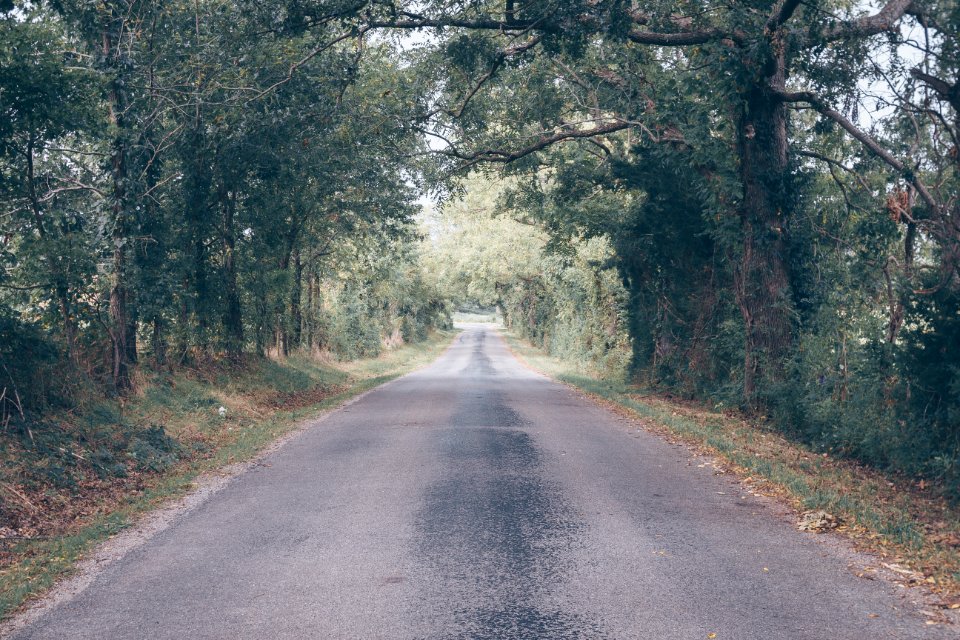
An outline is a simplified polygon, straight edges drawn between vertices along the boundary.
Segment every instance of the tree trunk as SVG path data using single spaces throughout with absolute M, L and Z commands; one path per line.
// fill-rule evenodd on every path
M 220 201 L 223 214 L 223 225 L 222 234 L 224 255 L 223 264 L 226 302 L 223 322 L 224 327 L 226 350 L 230 355 L 235 357 L 242 352 L 244 342 L 241 303 L 238 284 L 235 254 L 235 232 L 234 228 L 235 208 L 236 203 L 232 194 L 224 188 L 220 188 Z
M 279 264 L 281 271 L 288 271 L 291 267 L 291 260 L 294 256 L 294 251 L 299 262 L 299 251 L 296 247 L 303 218 L 294 211 L 292 215 L 294 222 L 287 235 L 285 250 L 281 257 Z M 276 320 L 277 342 L 278 355 L 288 356 L 290 347 L 290 337 L 284 316 L 286 312 L 284 303 L 280 302 L 277 308 Z M 291 310 L 293 304 L 291 295 Z M 297 296 L 299 306 L 299 292 Z M 293 317 L 291 313 L 291 322 Z
M 112 373 L 114 386 L 119 392 L 128 389 L 131 384 L 128 357 L 130 350 L 128 343 L 127 290 L 124 276 L 126 267 L 126 256 L 122 245 L 114 248 L 113 261 L 113 271 L 109 299 L 110 337 L 111 335 L 113 368 Z M 114 232 L 114 242 L 118 243 L 118 238 L 122 238 L 122 233 Z
M 137 333 L 139 325 L 139 309 L 136 303 L 136 299 L 127 287 L 127 298 L 126 302 L 127 312 L 126 333 L 125 345 L 127 350 L 125 354 L 127 362 L 131 365 L 137 364 L 139 360 L 138 355 L 138 346 Z
M 153 317 L 152 326 L 152 347 L 154 355 L 155 365 L 160 366 L 165 365 L 167 360 L 166 353 L 166 343 L 164 335 L 164 325 L 161 317 L 158 315 Z
M 112 375 L 114 386 L 118 391 L 128 390 L 131 385 L 130 372 L 131 354 L 136 354 L 136 330 L 132 331 L 128 306 L 129 296 L 127 281 L 128 204 L 127 181 L 126 101 L 124 63 L 120 58 L 122 54 L 117 42 L 122 27 L 123 17 L 114 12 L 103 34 L 103 47 L 104 59 L 109 60 L 115 75 L 110 87 L 109 117 L 116 130 L 111 151 L 113 241 L 112 272 L 110 282 L 109 305 L 109 329 L 112 346 Z
M 63 322 L 63 327 L 68 357 L 72 363 L 77 364 L 78 362 L 76 351 L 76 327 L 73 320 L 69 295 L 68 290 L 65 284 L 61 283 L 57 285 L 57 292 L 58 304 L 61 314 Z
M 202 119 L 198 111 L 188 139 L 183 160 L 186 169 L 183 182 L 186 225 L 192 247 L 192 265 L 189 292 L 190 311 L 195 324 L 194 330 L 184 327 L 194 338 L 192 343 L 205 350 L 209 345 L 209 323 L 212 311 L 211 296 L 207 271 L 207 238 L 216 233 L 216 227 L 211 228 L 210 202 L 212 181 Z
M 182 282 L 182 288 L 183 294 L 180 298 L 178 308 L 178 329 L 175 333 L 176 345 L 176 349 L 179 354 L 178 362 L 184 361 L 190 349 L 191 344 L 189 340 L 190 326 L 190 312 L 187 293 L 189 290 L 189 278 L 184 278 Z
M 290 310 L 291 316 L 291 343 L 295 349 L 302 346 L 301 341 L 303 330 L 302 324 L 303 320 L 303 315 L 301 306 L 303 267 L 299 248 L 294 251 L 293 261 L 294 279 L 291 294 Z
M 794 306 L 788 267 L 787 222 L 791 205 L 788 195 L 788 148 L 786 111 L 783 103 L 772 95 L 767 86 L 782 87 L 785 81 L 783 58 L 777 61 L 777 69 L 766 85 L 756 86 L 744 96 L 744 106 L 738 121 L 738 148 L 743 196 L 739 211 L 742 233 L 742 247 L 736 274 L 736 295 L 745 327 L 744 398 L 748 406 L 756 406 L 759 383 L 782 380 L 784 360 L 793 342 L 793 326 Z
M 308 350 L 312 355 L 314 348 L 314 323 L 315 313 L 314 304 L 315 296 L 314 292 L 315 282 L 315 278 L 313 273 L 307 273 L 307 299 L 306 303 L 307 313 L 305 324 L 306 340 Z
M 199 223 L 194 230 L 195 236 L 194 240 L 193 263 L 194 312 L 196 322 L 196 345 L 205 350 L 208 346 L 208 326 L 209 288 L 207 283 L 206 264 L 206 247 Z
M 259 355 L 263 356 L 267 355 L 267 311 L 266 306 L 262 297 L 260 297 L 255 304 L 256 317 L 255 332 L 255 345 L 256 351 Z

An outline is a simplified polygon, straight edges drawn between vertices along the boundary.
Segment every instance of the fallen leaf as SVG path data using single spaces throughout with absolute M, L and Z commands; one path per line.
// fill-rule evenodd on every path
M 828 530 L 837 528 L 840 523 L 837 517 L 825 511 L 819 510 L 817 511 L 809 511 L 802 514 L 798 527 L 799 531 L 822 532 Z

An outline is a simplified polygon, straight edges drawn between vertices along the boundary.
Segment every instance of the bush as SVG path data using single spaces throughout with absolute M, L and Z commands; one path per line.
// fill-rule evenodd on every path
M 56 385 L 64 379 L 60 352 L 57 346 L 45 336 L 40 327 L 19 317 L 6 307 L 0 304 L 0 393 L 5 397 L 0 404 L 0 418 L 20 417 L 21 408 L 24 412 L 40 410 L 67 400 L 62 387 Z

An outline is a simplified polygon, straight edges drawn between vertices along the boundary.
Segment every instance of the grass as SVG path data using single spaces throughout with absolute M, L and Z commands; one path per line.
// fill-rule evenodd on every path
M 913 583 L 921 582 L 944 596 L 944 606 L 960 609 L 960 508 L 909 479 L 888 475 L 847 460 L 837 459 L 813 451 L 735 413 L 725 413 L 644 393 L 634 386 L 610 382 L 550 355 L 505 331 L 505 337 L 516 355 L 538 370 L 583 391 L 606 404 L 641 420 L 648 428 L 669 438 L 681 440 L 721 459 L 758 491 L 789 501 L 798 511 L 823 510 L 841 518 L 840 532 L 854 540 L 859 548 L 877 553 L 888 562 L 910 570 L 903 573 Z
M 265 360 L 241 366 L 218 365 L 171 375 L 153 374 L 138 385 L 139 391 L 122 405 L 103 402 L 78 415 L 59 416 L 63 429 L 101 430 L 114 424 L 164 425 L 164 430 L 188 452 L 179 462 L 159 472 L 132 473 L 124 477 L 101 479 L 65 489 L 40 481 L 23 465 L 18 466 L 15 448 L 6 445 L 0 464 L 0 481 L 33 508 L 27 527 L 32 537 L 0 551 L 0 620 L 6 619 L 71 572 L 79 561 L 97 544 L 136 522 L 138 517 L 168 501 L 189 493 L 199 475 L 250 459 L 272 442 L 297 428 L 304 420 L 435 359 L 448 346 L 456 331 L 437 332 L 427 342 L 399 347 L 377 358 L 344 363 L 324 362 L 298 355 L 281 362 Z M 227 409 L 224 418 L 219 415 L 219 407 Z

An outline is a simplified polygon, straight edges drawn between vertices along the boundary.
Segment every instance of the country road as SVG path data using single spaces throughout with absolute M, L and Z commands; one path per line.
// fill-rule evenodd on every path
M 469 324 L 450 349 L 431 365 L 377 389 L 318 422 L 122 558 L 108 565 L 81 593 L 50 608 L 12 636 L 16 638 L 195 639 L 203 638 L 434 639 L 802 639 L 956 638 L 956 630 L 928 624 L 911 603 L 911 592 L 884 581 L 859 579 L 848 566 L 863 559 L 840 544 L 798 532 L 771 501 L 750 495 L 728 476 L 718 476 L 688 449 L 667 443 L 522 366 L 492 329 Z

